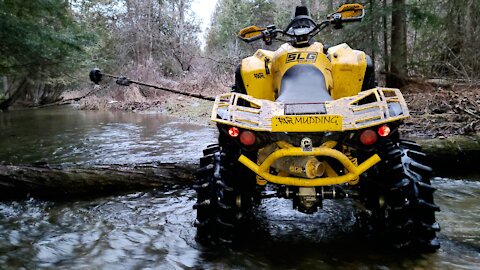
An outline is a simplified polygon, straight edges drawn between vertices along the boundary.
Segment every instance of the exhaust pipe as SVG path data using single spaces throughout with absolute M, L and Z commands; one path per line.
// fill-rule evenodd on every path
M 272 164 L 272 168 L 273 167 L 281 171 L 285 171 L 292 175 L 305 178 L 312 179 L 323 176 L 325 172 L 325 164 L 314 157 L 285 157 L 278 160 Z
M 324 175 L 326 168 L 325 163 L 321 162 L 316 158 L 312 156 L 306 156 L 298 157 L 293 156 L 289 157 L 284 157 L 277 160 L 270 166 L 280 171 L 296 176 L 309 179 L 313 179 Z M 272 144 L 267 146 L 258 153 L 258 162 L 263 163 L 268 156 L 280 148 L 276 144 Z

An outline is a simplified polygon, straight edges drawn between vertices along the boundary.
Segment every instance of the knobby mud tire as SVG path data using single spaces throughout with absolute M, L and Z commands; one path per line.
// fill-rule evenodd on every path
M 206 244 L 232 244 L 240 237 L 243 225 L 246 221 L 253 203 L 255 184 L 245 174 L 243 165 L 239 163 L 230 155 L 223 151 L 221 146 L 217 145 L 212 145 L 204 150 L 204 156 L 200 161 L 200 168 L 196 174 L 196 183 L 194 188 L 197 192 L 197 201 L 193 208 L 197 210 L 197 217 L 195 223 L 197 230 L 197 241 Z
M 366 207 L 373 212 L 372 219 L 375 230 L 385 232 L 387 240 L 395 249 L 410 252 L 435 252 L 440 246 L 436 233 L 441 229 L 435 218 L 435 212 L 440 211 L 439 207 L 434 202 L 433 194 L 436 189 L 429 183 L 433 173 L 431 168 L 423 164 L 426 156 L 419 145 L 411 141 L 402 140 L 398 142 L 388 142 L 381 153 L 382 162 L 379 166 L 379 171 L 374 180 L 376 188 L 369 184 L 365 189 L 374 189 L 366 191 Z

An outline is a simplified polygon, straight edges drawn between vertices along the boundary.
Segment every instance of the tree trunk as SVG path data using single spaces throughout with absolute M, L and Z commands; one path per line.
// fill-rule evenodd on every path
M 184 35 L 185 27 L 185 11 L 186 5 L 185 0 L 180 0 L 179 3 L 178 9 L 179 21 L 179 30 L 178 43 L 179 45 L 176 53 L 178 54 L 178 60 L 180 63 L 182 71 L 189 71 L 191 59 L 187 59 L 188 57 L 185 50 L 185 33 Z
M 109 166 L 100 166 L 89 168 L 68 168 L 45 166 L 26 166 L 0 165 L 0 200 L 19 198 L 27 196 L 50 199 L 59 199 L 84 196 L 106 195 L 118 192 L 132 191 L 178 185 L 190 185 L 193 179 L 192 175 L 193 165 L 161 164 L 140 164 L 142 165 L 130 166 L 115 165 Z
M 15 102 L 21 98 L 25 97 L 28 88 L 30 84 L 30 80 L 28 75 L 19 79 L 18 78 L 13 80 L 9 86 L 9 91 L 4 100 L 0 100 L 0 110 L 3 111 L 7 111 Z
M 130 29 L 136 29 L 137 25 L 135 17 L 137 13 L 138 8 L 135 1 L 130 0 L 126 0 L 127 15 L 127 19 Z M 141 53 L 140 51 L 141 49 L 139 37 L 139 34 L 137 30 L 133 30 L 133 37 L 129 37 L 134 40 L 133 41 L 133 51 L 135 62 L 137 64 L 141 62 Z
M 376 59 L 374 44 L 377 44 L 377 36 L 375 30 L 375 26 L 376 26 L 375 22 L 371 22 L 370 25 L 370 38 L 372 43 L 370 47 L 371 47 L 371 57 L 374 64 Z M 372 15 L 375 10 L 375 1 L 371 0 L 369 0 L 369 2 L 370 8 Z
M 8 81 L 7 76 L 2 76 L 2 87 L 3 93 L 1 91 L 0 94 L 5 94 L 8 92 Z
M 148 34 L 149 41 L 148 46 L 148 58 L 147 62 L 149 66 L 153 61 L 153 33 L 154 33 L 152 25 L 153 23 L 153 4 L 150 0 L 148 3 L 147 26 Z
M 392 3 L 393 8 L 392 11 L 392 18 L 391 41 L 391 53 L 390 72 L 387 77 L 387 85 L 391 87 L 399 87 L 403 86 L 408 75 L 407 72 L 407 46 L 406 27 L 407 29 L 406 21 L 405 0 L 393 0 Z
M 382 17 L 383 31 L 383 35 L 384 63 L 384 69 L 387 74 L 389 73 L 390 69 L 390 65 L 389 48 L 388 43 L 389 45 L 388 36 L 388 19 L 386 14 L 385 13 Z M 387 0 L 383 0 L 383 10 L 386 10 L 387 6 Z
M 183 45 L 184 41 L 184 37 L 185 15 L 185 0 L 180 0 L 179 3 L 178 9 L 179 13 L 179 31 L 180 29 L 179 38 L 179 44 L 182 45 Z

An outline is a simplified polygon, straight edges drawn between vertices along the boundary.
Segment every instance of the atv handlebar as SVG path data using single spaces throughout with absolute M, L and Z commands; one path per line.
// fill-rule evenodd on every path
M 254 36 L 250 38 L 246 38 L 239 35 L 238 38 L 248 43 L 256 41 L 262 39 L 267 45 L 271 45 L 273 39 L 275 39 L 278 33 L 286 35 L 285 34 L 283 30 L 277 29 L 275 25 L 269 25 L 258 35 Z
M 277 39 L 277 35 L 279 34 L 293 38 L 296 36 L 293 34 L 289 34 L 286 30 L 282 30 L 278 29 L 273 25 L 269 26 L 258 35 L 254 36 L 250 38 L 246 38 L 238 35 L 238 38 L 245 42 L 250 43 L 262 39 L 267 45 L 271 45 L 273 39 Z M 341 22 L 335 20 L 335 18 L 331 18 L 323 21 L 314 28 L 308 35 L 312 37 L 316 35 L 325 28 L 332 24 L 333 24 L 337 29 L 337 25 L 341 25 Z
M 328 26 L 333 25 L 335 29 L 339 29 L 343 27 L 342 23 L 361 21 L 365 15 L 365 10 L 363 6 L 359 4 L 344 4 L 335 12 L 328 15 L 325 20 L 317 24 L 312 20 L 310 16 L 302 15 L 297 16 L 290 22 L 285 30 L 279 30 L 273 25 L 268 26 L 265 28 L 261 28 L 256 26 L 252 26 L 242 29 L 238 35 L 240 39 L 248 43 L 262 39 L 268 46 L 272 44 L 273 39 L 277 39 L 277 34 L 281 34 L 293 38 L 308 36 L 308 40 L 312 38 L 325 28 Z M 290 33 L 290 29 L 295 22 L 300 20 L 308 20 L 313 27 L 310 32 L 297 35 Z M 303 38 L 301 42 L 305 42 Z
M 256 41 L 264 38 L 264 34 L 263 31 L 261 35 L 258 35 L 250 38 L 246 38 L 238 37 L 242 40 L 248 43 Z
M 294 38 L 296 36 L 295 35 L 287 33 L 287 31 L 282 30 L 278 29 L 273 25 L 267 27 L 267 29 L 262 31 L 261 34 L 248 38 L 238 36 L 239 39 L 248 43 L 256 41 L 262 39 L 267 45 L 271 45 L 273 39 L 277 39 L 277 34 L 282 34 L 282 35 Z M 324 20 L 314 28 L 310 34 L 312 37 L 318 34 L 323 29 L 331 24 L 335 24 L 330 20 Z

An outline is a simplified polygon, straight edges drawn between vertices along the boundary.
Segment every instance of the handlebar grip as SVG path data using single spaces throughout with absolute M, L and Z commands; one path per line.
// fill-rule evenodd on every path
M 264 36 L 265 36 L 263 32 L 261 33 L 263 34 L 249 38 L 244 38 L 240 37 L 242 40 L 248 43 L 259 40 L 264 38 Z

